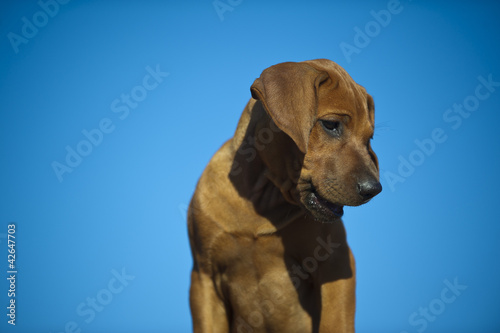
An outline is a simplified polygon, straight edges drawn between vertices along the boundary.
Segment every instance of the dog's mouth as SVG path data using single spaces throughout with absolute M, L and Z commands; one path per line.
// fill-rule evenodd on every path
M 320 214 L 324 218 L 330 219 L 341 218 L 344 213 L 343 209 L 343 205 L 333 203 L 322 197 L 312 185 L 306 196 L 305 201 L 306 207 L 315 215 Z

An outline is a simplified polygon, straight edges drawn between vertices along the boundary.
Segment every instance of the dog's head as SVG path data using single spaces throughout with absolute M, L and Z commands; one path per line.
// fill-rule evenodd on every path
M 297 195 L 302 205 L 317 219 L 328 221 L 343 216 L 343 205 L 354 206 L 364 204 L 382 190 L 379 180 L 378 160 L 370 145 L 374 130 L 374 103 L 372 97 L 348 75 L 346 71 L 334 62 L 322 59 L 298 63 L 286 62 L 265 69 L 251 87 L 252 97 L 261 101 L 264 107 L 277 126 L 291 138 L 303 155 L 299 179 L 297 181 Z

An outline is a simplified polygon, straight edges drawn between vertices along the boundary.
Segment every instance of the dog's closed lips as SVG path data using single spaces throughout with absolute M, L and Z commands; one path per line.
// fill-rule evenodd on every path
M 317 207 L 321 207 L 318 209 L 323 209 L 324 211 L 328 211 L 332 213 L 334 216 L 339 218 L 343 216 L 344 212 L 343 211 L 343 206 L 336 204 L 330 202 L 320 196 L 316 191 L 312 190 L 309 196 L 308 202 L 309 206 L 311 206 L 313 210 Z

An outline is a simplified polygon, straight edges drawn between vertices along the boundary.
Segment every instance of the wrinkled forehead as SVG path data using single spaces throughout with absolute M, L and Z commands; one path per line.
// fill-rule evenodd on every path
M 330 79 L 319 88 L 318 95 L 318 117 L 326 116 L 329 113 L 340 113 L 349 115 L 352 118 L 370 118 L 370 122 L 374 123 L 369 111 L 373 109 L 373 102 L 371 98 L 367 93 L 364 87 L 357 84 L 345 71 L 335 70 L 329 70 L 328 72 Z

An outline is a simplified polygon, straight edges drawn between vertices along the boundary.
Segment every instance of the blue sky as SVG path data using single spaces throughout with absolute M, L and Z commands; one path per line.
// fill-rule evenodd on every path
M 4 1 L 0 6 L 0 150 L 3 156 L 0 171 L 0 270 L 7 277 L 7 225 L 16 224 L 16 328 L 7 323 L 8 280 L 0 279 L 0 331 L 5 332 L 126 332 L 191 332 L 188 302 L 189 274 L 192 262 L 187 239 L 185 211 L 197 181 L 209 158 L 234 132 L 239 117 L 250 95 L 249 87 L 262 70 L 278 62 L 328 58 L 343 66 L 374 97 L 376 106 L 376 133 L 372 144 L 380 160 L 383 192 L 365 206 L 345 209 L 344 221 L 358 267 L 357 332 L 498 332 L 500 301 L 498 257 L 500 253 L 496 189 L 499 184 L 498 124 L 500 119 L 499 4 L 493 1 L 362 1 L 357 3 L 321 1 L 219 1 L 180 2 L 166 1 Z

